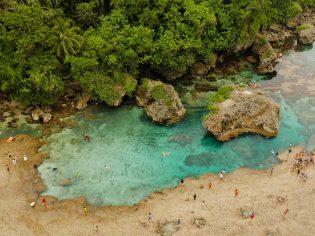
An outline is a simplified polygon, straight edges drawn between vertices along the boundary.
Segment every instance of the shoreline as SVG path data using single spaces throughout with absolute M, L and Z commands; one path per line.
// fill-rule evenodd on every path
M 134 206 L 94 206 L 88 205 L 84 197 L 58 201 L 54 196 L 46 196 L 47 208 L 41 205 L 41 201 L 39 195 L 45 188 L 33 164 L 39 165 L 48 155 L 44 153 L 39 153 L 38 148 L 43 144 L 41 140 L 25 135 L 19 135 L 15 142 L 7 143 L 5 139 L 0 139 L 0 148 L 2 170 L 1 175 L 0 188 L 4 193 L 0 204 L 2 211 L 11 217 L 20 219 L 26 225 L 18 224 L 17 231 L 11 231 L 14 223 L 1 217 L 0 225 L 5 235 L 13 235 L 24 232 L 30 232 L 26 235 L 70 235 L 83 231 L 79 228 L 88 221 L 89 228 L 83 229 L 85 235 L 95 235 L 97 228 L 113 235 L 136 235 L 143 233 L 153 235 L 161 235 L 166 230 L 177 231 L 174 235 L 184 235 L 193 234 L 206 235 L 210 228 L 219 235 L 231 235 L 235 234 L 249 235 L 251 231 L 246 232 L 246 227 L 260 231 L 257 235 L 263 235 L 261 230 L 269 225 L 263 221 L 261 226 L 255 224 L 256 221 L 260 221 L 266 209 L 255 202 L 263 196 L 265 201 L 279 197 L 293 201 L 300 200 L 307 197 L 303 194 L 299 195 L 293 192 L 295 200 L 288 193 L 300 185 L 310 191 L 311 205 L 314 209 L 312 212 L 308 206 L 300 209 L 303 214 L 315 212 L 315 188 L 310 187 L 312 179 L 303 184 L 300 179 L 294 181 L 295 173 L 290 172 L 290 166 L 294 158 L 284 161 L 287 157 L 287 151 L 280 154 L 281 163 L 273 167 L 273 174 L 270 178 L 270 170 L 256 170 L 245 168 L 237 169 L 225 175 L 224 180 L 220 181 L 218 175 L 212 174 L 206 174 L 196 178 L 185 178 L 184 183 L 172 188 L 153 193 Z M 291 227 L 291 210 L 295 208 L 291 201 L 284 202 L 276 214 L 287 227 Z M 253 219 L 243 219 L 239 214 L 240 208 L 254 211 L 257 217 Z M 12 166 L 12 162 L 7 158 L 9 150 L 19 158 L 16 166 Z M 298 235 L 311 235 L 310 232 L 315 232 L 315 224 L 309 221 L 308 232 L 303 232 Z M 315 166 L 308 166 L 307 173 L 310 177 L 315 176 Z M 282 211 L 286 208 L 290 209 L 287 219 L 283 219 Z M 21 158 L 24 154 L 26 149 L 30 159 L 25 163 Z M 235 188 L 239 188 L 240 194 L 237 199 L 233 197 Z M 224 224 L 233 224 L 232 231 L 226 231 Z M 275 193 L 266 194 L 269 184 Z M 270 182 L 280 182 L 287 182 L 275 187 Z M 36 205 L 33 209 L 28 204 L 36 200 Z M 65 222 L 65 218 L 79 227 L 78 228 Z M 234 218 L 220 221 L 221 216 Z M 295 147 L 292 155 L 301 149 L 301 147 Z M 213 185 L 209 191 L 208 187 L 209 178 Z M 148 212 L 152 212 L 152 219 L 149 223 Z M 48 218 L 53 223 L 49 226 L 45 224 Z M 6 171 L 5 164 L 9 164 L 10 172 Z M 245 228 L 236 227 L 237 221 Z M 192 199 L 195 192 L 197 196 L 196 202 Z M 83 206 L 87 206 L 87 214 L 84 213 Z M 176 223 L 179 218 L 181 222 L 180 226 Z M 205 225 L 197 225 L 205 221 Z M 31 224 L 29 218 L 33 219 Z M 270 210 L 275 211 L 271 206 Z M 38 229 L 33 225 L 38 225 Z M 312 219 L 311 215 L 308 219 Z

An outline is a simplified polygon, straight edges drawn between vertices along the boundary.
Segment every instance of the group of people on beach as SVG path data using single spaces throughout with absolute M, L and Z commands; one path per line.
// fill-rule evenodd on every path
M 15 166 L 17 165 L 17 159 L 18 159 L 16 155 L 13 156 L 11 153 L 9 153 L 8 158 L 9 159 L 12 161 L 12 165 Z M 24 153 L 23 159 L 24 161 L 28 161 L 28 156 L 25 154 Z M 7 171 L 10 171 L 10 169 L 8 165 L 6 165 Z
M 297 175 L 301 177 L 304 181 L 306 181 L 308 177 L 304 171 L 303 170 L 310 164 L 311 164 L 315 165 L 314 159 L 315 157 L 315 149 L 310 153 L 308 153 L 304 148 L 303 150 L 295 154 L 294 159 L 295 159 L 292 168 L 292 172 L 296 171 Z

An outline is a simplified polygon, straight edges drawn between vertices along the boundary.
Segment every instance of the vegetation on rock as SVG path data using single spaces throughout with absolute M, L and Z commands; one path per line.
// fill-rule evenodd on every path
M 210 97 L 208 105 L 209 113 L 210 114 L 216 113 L 218 110 L 218 104 L 221 103 L 229 98 L 230 95 L 234 88 L 233 87 L 229 85 L 225 85 L 225 86 L 220 87 L 217 92 L 216 92 Z

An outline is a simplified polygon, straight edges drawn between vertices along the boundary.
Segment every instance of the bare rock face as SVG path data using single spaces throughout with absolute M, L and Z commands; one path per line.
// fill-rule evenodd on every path
M 42 109 L 38 107 L 37 107 L 31 112 L 31 116 L 34 122 L 35 121 L 42 121 L 43 123 L 47 123 L 51 120 L 52 116 L 49 112 L 47 112 Z
M 315 26 L 308 24 L 306 24 L 304 29 L 300 31 L 298 31 L 298 41 L 302 44 L 312 44 L 315 40 Z
M 172 85 L 167 84 L 157 81 L 145 79 L 140 87 L 139 85 L 136 92 L 136 101 L 137 105 L 144 107 L 146 114 L 155 122 L 160 123 L 173 124 L 179 121 L 185 116 L 186 110 L 182 104 L 179 98 L 177 93 Z
M 76 104 L 76 109 L 81 110 L 85 109 L 87 107 L 87 103 L 90 101 L 91 97 L 90 95 L 83 94 L 78 100 Z
M 204 120 L 203 125 L 211 133 L 220 141 L 226 141 L 239 135 L 245 133 L 250 133 L 259 134 L 268 137 L 273 137 L 278 134 L 279 126 L 279 105 L 268 98 L 256 92 L 244 89 L 245 90 L 239 90 L 233 91 L 229 98 L 219 105 L 219 109 L 218 112 L 209 116 Z
M 259 58 L 259 63 L 257 67 L 256 68 L 256 72 L 261 74 L 274 72 L 274 67 L 277 63 L 278 62 L 277 58 L 278 58 L 277 54 L 274 50 L 271 45 L 268 41 L 264 36 L 257 36 L 255 39 L 254 44 L 252 48 L 252 52 L 256 54 Z

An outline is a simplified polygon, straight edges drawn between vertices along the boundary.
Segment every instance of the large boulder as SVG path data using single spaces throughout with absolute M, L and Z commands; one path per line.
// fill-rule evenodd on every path
M 220 104 L 218 104 L 218 110 L 213 114 L 209 114 L 203 122 L 203 126 L 220 141 L 226 141 L 239 135 L 245 133 L 250 133 L 259 134 L 268 137 L 273 137 L 278 134 L 279 124 L 279 105 L 257 92 L 244 89 L 242 90 L 234 90 L 231 94 L 229 98 Z
M 298 37 L 298 41 L 302 44 L 312 44 L 315 40 L 315 26 L 314 26 L 310 24 L 306 24 L 299 26 L 297 29 Z
M 146 79 L 144 79 L 142 85 L 137 87 L 136 96 L 136 101 L 137 105 L 144 107 L 146 114 L 155 122 L 160 123 L 173 124 L 179 121 L 185 116 L 186 110 L 182 104 L 177 93 L 172 85 L 163 83 L 161 81 L 157 81 Z

